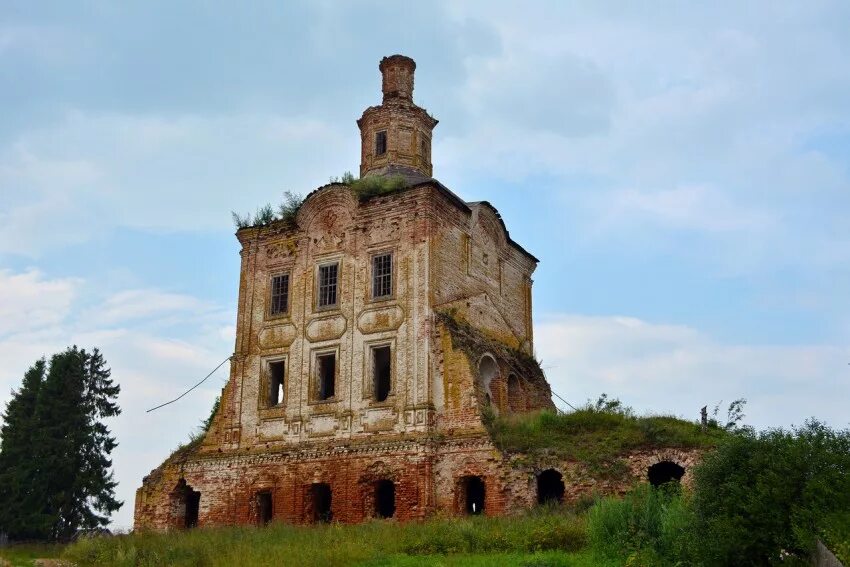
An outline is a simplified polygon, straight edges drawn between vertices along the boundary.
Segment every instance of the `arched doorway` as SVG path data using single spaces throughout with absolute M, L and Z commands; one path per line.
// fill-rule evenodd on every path
M 657 487 L 670 482 L 679 482 L 685 473 L 685 469 L 679 465 L 670 461 L 661 461 L 649 467 L 648 472 L 648 479 L 650 484 Z
M 377 482 L 375 486 L 375 516 L 379 518 L 391 518 L 394 516 L 396 507 L 395 500 L 395 485 L 393 481 L 385 479 Z
M 565 487 L 561 473 L 554 469 L 547 469 L 539 474 L 537 478 L 537 482 L 538 504 L 549 504 L 551 503 L 558 504 L 563 502 Z
M 181 478 L 172 493 L 173 510 L 176 526 L 180 528 L 189 529 L 196 527 L 199 521 L 199 513 L 201 492 L 195 490 L 189 485 L 184 478 Z
M 330 485 L 326 483 L 313 483 L 310 490 L 311 498 L 311 502 L 313 510 L 313 521 L 317 523 L 329 523 L 332 519 L 332 493 Z
M 483 478 L 479 476 L 467 476 L 460 480 L 459 487 L 461 492 L 460 497 L 460 502 L 463 506 L 463 512 L 468 515 L 478 515 L 483 514 L 485 507 L 486 486 Z

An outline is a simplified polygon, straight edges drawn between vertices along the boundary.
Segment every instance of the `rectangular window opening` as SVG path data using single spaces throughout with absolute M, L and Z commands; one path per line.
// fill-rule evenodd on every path
M 285 274 L 272 277 L 271 285 L 270 312 L 271 315 L 277 315 L 286 313 L 288 309 L 289 275 Z
M 372 297 L 377 298 L 388 297 L 392 295 L 393 288 L 392 283 L 392 274 L 393 268 L 392 263 L 392 253 L 385 253 L 373 257 Z
M 336 355 L 334 354 L 323 355 L 317 356 L 318 400 L 327 400 L 334 397 L 335 393 Z
M 389 346 L 373 347 L 372 350 L 373 391 L 375 401 L 382 402 L 386 400 L 391 390 L 391 350 Z
M 324 265 L 319 267 L 318 305 L 318 307 L 325 307 L 336 306 L 337 304 L 338 263 Z
M 284 387 L 285 365 L 285 361 L 276 361 L 268 363 L 269 379 L 269 395 L 268 402 L 269 408 L 283 403 L 284 399 Z
M 387 150 L 387 131 L 380 131 L 376 133 L 375 142 L 375 155 L 378 156 L 385 154 Z

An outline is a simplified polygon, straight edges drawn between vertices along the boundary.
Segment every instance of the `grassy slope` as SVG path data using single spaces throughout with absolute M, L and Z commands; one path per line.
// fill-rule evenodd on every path
M 717 427 L 709 428 L 704 434 L 697 423 L 670 416 L 635 416 L 629 411 L 606 411 L 587 406 L 571 413 L 562 414 L 546 411 L 529 414 L 492 418 L 488 419 L 488 427 L 497 446 L 504 451 L 525 453 L 533 456 L 544 453 L 593 465 L 612 461 L 629 450 L 669 447 L 686 448 L 712 448 L 726 433 Z
M 45 558 L 55 558 L 60 556 L 64 546 L 59 544 L 16 544 L 8 547 L 0 548 L 0 566 L 4 567 L 8 566 L 17 567 L 32 567 L 34 559 Z
M 298 526 L 275 524 L 264 528 L 246 527 L 214 528 L 167 534 L 144 533 L 82 541 L 68 548 L 63 556 L 80 566 L 173 566 L 288 565 L 368 565 L 374 567 L 386 565 L 557 565 L 578 566 L 599 564 L 586 552 L 586 531 L 583 519 L 564 511 L 540 511 L 523 516 L 502 518 L 437 519 L 400 524 L 392 521 L 376 521 L 358 525 Z

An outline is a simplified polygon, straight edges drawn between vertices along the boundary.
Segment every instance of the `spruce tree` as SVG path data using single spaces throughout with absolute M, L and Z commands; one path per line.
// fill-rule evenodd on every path
M 35 428 L 35 414 L 39 393 L 45 379 L 46 363 L 45 359 L 40 359 L 26 372 L 20 390 L 12 392 L 12 398 L 7 404 L 2 416 L 3 424 L 0 428 L 0 533 L 5 533 L 16 539 L 28 539 L 38 537 L 38 533 L 34 533 L 28 528 L 32 523 L 32 517 L 40 513 L 41 500 L 34 491 L 30 481 L 35 476 L 37 463 L 32 459 L 33 435 Z
M 110 372 L 99 350 L 89 353 L 75 346 L 52 356 L 45 378 L 40 382 L 29 427 L 28 440 L 30 444 L 28 452 L 0 458 L 7 468 L 10 476 L 28 488 L 18 490 L 29 498 L 26 511 L 10 512 L 10 537 L 58 540 L 68 539 L 79 530 L 101 527 L 108 523 L 109 515 L 122 505 L 113 495 L 117 483 L 112 476 L 110 454 L 117 444 L 102 419 L 120 414 L 116 399 L 120 389 L 110 378 Z

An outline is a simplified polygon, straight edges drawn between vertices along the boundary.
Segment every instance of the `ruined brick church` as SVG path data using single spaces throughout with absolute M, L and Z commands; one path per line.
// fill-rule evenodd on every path
M 396 54 L 381 61 L 383 102 L 366 109 L 357 123 L 361 134 L 360 176 L 402 177 L 404 186 L 394 191 L 363 196 L 344 183 L 331 183 L 309 193 L 294 218 L 238 230 L 241 260 L 235 351 L 220 406 L 203 441 L 177 452 L 146 477 L 135 498 L 135 528 L 165 529 L 220 524 L 329 521 L 358 522 L 372 517 L 421 518 L 434 513 L 499 515 L 537 503 L 540 468 L 511 466 L 492 442 L 482 416 L 553 408 L 550 388 L 532 353 L 532 276 L 538 260 L 510 236 L 496 208 L 487 202 L 465 202 L 432 176 L 432 133 L 438 121 L 412 101 L 415 62 Z

